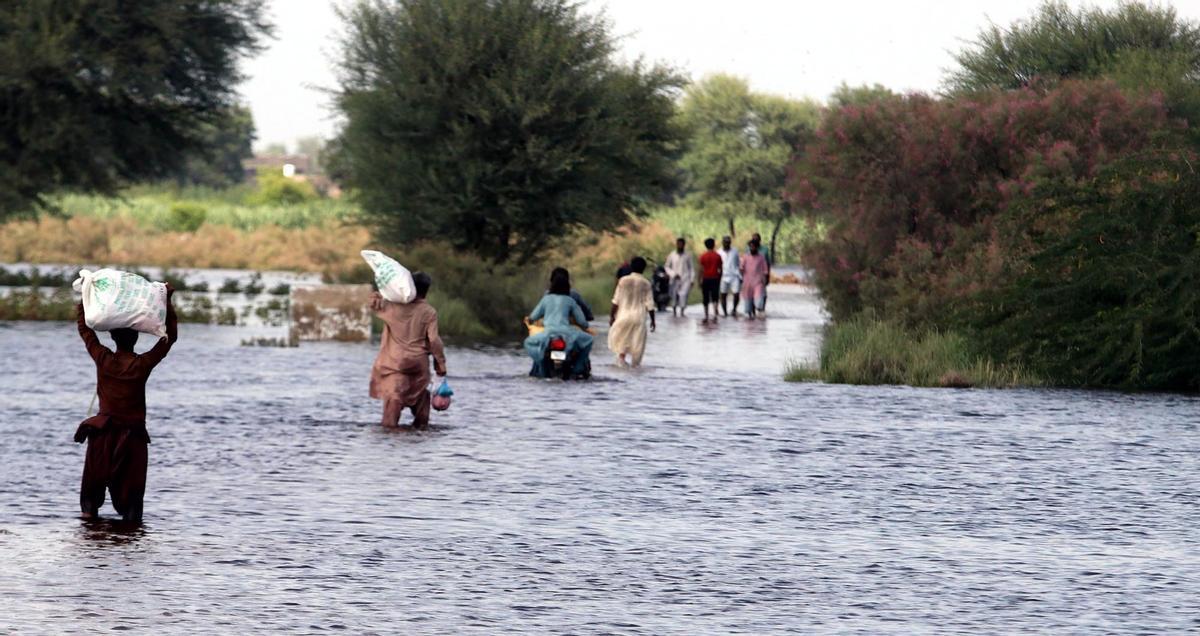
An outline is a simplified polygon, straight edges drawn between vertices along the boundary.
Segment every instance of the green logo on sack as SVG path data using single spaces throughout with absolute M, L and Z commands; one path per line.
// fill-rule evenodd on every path
M 112 283 L 106 278 L 98 278 L 93 281 L 93 285 L 95 289 L 101 292 L 107 291 L 111 286 Z

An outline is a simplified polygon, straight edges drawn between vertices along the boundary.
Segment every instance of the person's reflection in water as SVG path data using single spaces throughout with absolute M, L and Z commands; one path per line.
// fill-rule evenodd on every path
M 120 520 L 111 520 L 99 518 L 84 518 L 81 524 L 79 534 L 80 539 L 92 544 L 112 545 L 117 546 L 134 544 L 147 536 L 147 530 L 143 524 L 135 522 L 128 522 Z

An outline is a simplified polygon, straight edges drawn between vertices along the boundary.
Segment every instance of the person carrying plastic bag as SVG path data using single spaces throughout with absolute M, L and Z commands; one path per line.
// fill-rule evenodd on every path
M 443 343 L 438 332 L 437 312 L 425 299 L 433 279 L 422 271 L 413 276 L 416 294 L 412 302 L 402 304 L 386 300 L 381 291 L 371 295 L 371 309 L 384 323 L 379 353 L 372 368 L 369 387 L 370 397 L 383 401 L 382 425 L 388 429 L 398 426 L 401 415 L 406 408 L 413 412 L 413 427 L 422 428 L 428 425 L 431 405 L 430 384 L 430 357 L 440 378 L 446 375 L 446 362 Z

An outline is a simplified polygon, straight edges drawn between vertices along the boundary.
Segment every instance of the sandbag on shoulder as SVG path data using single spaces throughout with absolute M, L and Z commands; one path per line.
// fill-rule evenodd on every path
M 384 299 L 390 302 L 405 304 L 413 301 L 416 297 L 415 285 L 410 271 L 393 259 L 376 250 L 363 250 L 359 253 L 375 272 L 376 284 Z

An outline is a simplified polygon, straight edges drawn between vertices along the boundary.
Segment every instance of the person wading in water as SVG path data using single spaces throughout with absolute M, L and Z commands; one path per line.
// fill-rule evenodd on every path
M 632 273 L 620 279 L 615 291 L 610 312 L 610 328 L 608 336 L 609 350 L 616 354 L 616 363 L 619 367 L 640 366 L 645 351 L 647 332 L 645 314 L 649 313 L 651 333 L 656 329 L 655 318 L 655 306 L 652 296 L 650 283 L 643 275 L 647 263 L 643 257 L 635 257 L 631 262 Z M 626 362 L 627 355 L 631 361 Z
M 116 347 L 115 353 L 101 344 L 94 330 L 87 326 L 82 302 L 76 306 L 78 331 L 96 367 L 99 414 L 82 421 L 73 437 L 77 443 L 88 441 L 80 494 L 81 517 L 95 520 L 104 501 L 106 489 L 110 492 L 113 506 L 126 522 L 141 523 L 143 515 L 143 500 L 146 482 L 149 437 L 145 427 L 146 411 L 145 387 L 152 370 L 163 360 L 177 339 L 177 319 L 172 300 L 174 289 L 167 285 L 166 337 L 160 339 L 148 352 L 138 355 L 134 351 L 139 332 L 125 327 L 109 331 Z
M 428 425 L 431 405 L 429 357 L 433 357 L 435 369 L 439 377 L 446 376 L 446 363 L 443 343 L 439 335 L 437 312 L 425 299 L 432 284 L 432 278 L 422 271 L 412 275 L 416 291 L 416 299 L 406 304 L 387 302 L 377 291 L 371 295 L 371 308 L 384 323 L 380 350 L 372 369 L 369 388 L 370 397 L 383 400 L 382 426 L 390 428 L 397 427 L 404 408 L 410 409 L 414 416 L 413 427 L 422 428 Z

